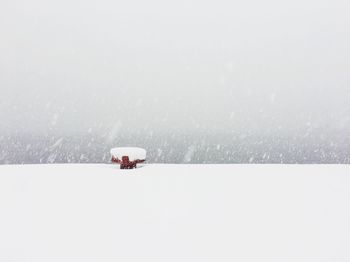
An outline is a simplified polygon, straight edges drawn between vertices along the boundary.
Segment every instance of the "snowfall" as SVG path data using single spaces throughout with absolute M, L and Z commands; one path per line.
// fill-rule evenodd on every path
M 120 170 L 117 165 L 105 164 L 54 164 L 50 165 L 0 165 L 0 262 L 57 262 L 158 261 L 266 261 L 270 262 L 303 261 L 350 261 L 350 166 L 342 165 L 184 165 L 150 164 L 134 170 Z

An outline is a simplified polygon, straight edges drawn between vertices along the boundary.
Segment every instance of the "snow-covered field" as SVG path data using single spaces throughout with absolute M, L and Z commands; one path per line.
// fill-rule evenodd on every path
M 46 165 L 0 166 L 0 262 L 66 262 L 147 261 L 151 262 L 164 261 L 266 261 L 270 262 L 301 261 L 338 261 L 350 261 L 350 166 L 334 165 L 148 165 L 136 170 L 119 170 L 117 166 L 109 165 Z

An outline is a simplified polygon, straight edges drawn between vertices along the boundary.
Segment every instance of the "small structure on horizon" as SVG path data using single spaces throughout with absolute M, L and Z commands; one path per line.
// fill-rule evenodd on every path
M 112 148 L 110 152 L 112 156 L 111 162 L 115 163 L 120 164 L 120 169 L 131 169 L 136 168 L 138 163 L 142 163 L 145 162 L 146 158 L 146 150 L 142 148 L 134 147 L 119 147 L 115 148 Z

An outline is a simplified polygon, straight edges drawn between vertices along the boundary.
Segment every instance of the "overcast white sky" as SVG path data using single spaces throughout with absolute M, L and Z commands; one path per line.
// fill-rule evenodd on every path
M 169 131 L 175 129 L 192 130 L 231 130 L 241 132 L 273 132 L 277 130 L 285 132 L 301 131 L 308 127 L 350 131 L 350 2 L 346 0 L 304 0 L 282 1 L 273 0 L 223 1 L 184 0 L 176 1 L 145 0 L 125 1 L 62 0 L 58 1 L 36 0 L 1 0 L 0 5 L 0 129 L 2 133 L 14 131 L 39 134 L 47 132 L 81 133 L 90 130 L 98 132 L 107 130 L 116 124 L 128 129 L 149 127 L 151 129 Z

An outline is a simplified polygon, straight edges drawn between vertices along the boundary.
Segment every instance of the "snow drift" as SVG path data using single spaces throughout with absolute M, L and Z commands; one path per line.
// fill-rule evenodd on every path
M 25 262 L 49 262 L 62 261 L 70 262 L 131 261 L 213 261 L 350 261 L 350 166 L 336 165 L 149 165 L 133 170 L 119 170 L 117 165 L 48 165 L 0 166 L 0 261 Z

